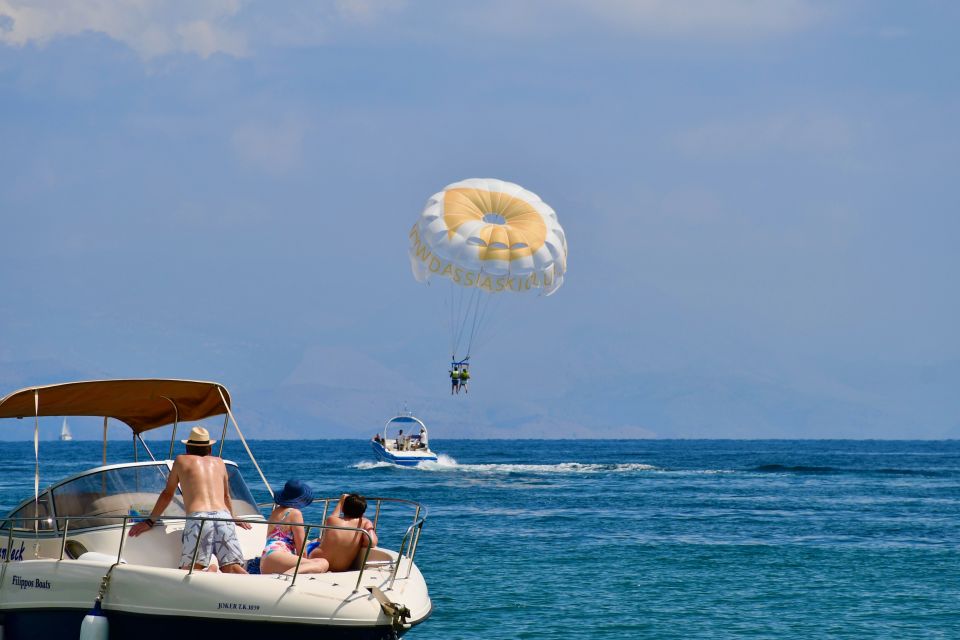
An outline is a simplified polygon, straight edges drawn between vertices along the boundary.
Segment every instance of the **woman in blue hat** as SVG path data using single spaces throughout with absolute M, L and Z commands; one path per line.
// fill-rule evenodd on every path
M 263 574 L 289 572 L 296 566 L 300 550 L 305 541 L 304 526 L 291 526 L 304 523 L 301 509 L 312 503 L 313 499 L 312 490 L 308 484 L 299 480 L 288 480 L 282 491 L 275 493 L 275 507 L 267 520 L 273 524 L 267 536 L 264 550 L 261 557 L 260 570 Z M 306 555 L 300 563 L 299 573 L 322 573 L 328 569 L 327 561 L 310 559 Z

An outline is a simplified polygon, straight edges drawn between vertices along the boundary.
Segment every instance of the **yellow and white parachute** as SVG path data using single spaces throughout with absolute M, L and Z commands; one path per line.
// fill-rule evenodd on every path
M 536 291 L 543 295 L 551 295 L 562 285 L 567 265 L 567 240 L 554 210 L 537 195 L 516 184 L 496 179 L 469 179 L 454 183 L 430 197 L 418 220 L 409 233 L 409 255 L 414 276 L 420 283 L 442 278 L 451 282 L 452 354 L 455 360 L 462 339 L 466 339 L 467 358 L 489 303 L 486 294 L 522 293 Z

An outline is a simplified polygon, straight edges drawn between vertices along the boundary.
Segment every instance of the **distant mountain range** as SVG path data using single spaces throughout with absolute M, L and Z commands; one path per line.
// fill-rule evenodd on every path
M 368 438 L 381 429 L 386 420 L 405 405 L 430 425 L 433 438 L 932 438 L 960 438 L 960 361 L 930 367 L 894 368 L 844 373 L 847 384 L 821 382 L 788 384 L 742 374 L 707 374 L 685 371 L 645 372 L 631 375 L 613 374 L 580 381 L 569 380 L 553 389 L 547 380 L 535 380 L 524 389 L 505 390 L 493 380 L 474 380 L 470 395 L 452 396 L 441 374 L 425 389 L 372 362 L 359 362 L 336 378 L 301 369 L 273 385 L 248 386 L 224 381 L 233 394 L 236 414 L 247 438 Z M 108 372 L 86 371 L 51 360 L 0 363 L 0 394 L 34 384 L 113 377 Z M 75 439 L 100 438 L 99 421 L 70 420 Z M 29 439 L 31 429 L 3 429 L 0 439 Z M 59 422 L 43 422 L 43 438 L 54 439 L 59 432 Z

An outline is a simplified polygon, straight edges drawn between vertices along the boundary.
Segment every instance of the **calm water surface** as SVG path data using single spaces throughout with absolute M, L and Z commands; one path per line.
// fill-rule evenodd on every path
M 251 444 L 269 480 L 277 486 L 290 476 L 309 480 L 318 494 L 332 496 L 347 490 L 415 499 L 430 509 L 416 561 L 427 578 L 436 611 L 431 619 L 405 636 L 412 639 L 610 638 L 960 638 L 960 442 L 818 441 L 434 441 L 433 449 L 444 453 L 439 464 L 411 470 L 375 463 L 368 443 L 360 441 L 258 441 Z M 33 443 L 0 443 L 0 508 L 8 509 L 33 492 Z M 100 460 L 99 442 L 42 442 L 41 447 L 42 484 L 88 468 Z M 238 462 L 258 498 L 266 499 L 260 480 L 239 445 L 228 443 L 228 456 Z M 110 461 L 127 461 L 131 445 L 111 444 Z

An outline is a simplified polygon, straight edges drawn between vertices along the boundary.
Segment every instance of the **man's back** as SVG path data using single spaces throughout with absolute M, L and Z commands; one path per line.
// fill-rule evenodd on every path
M 184 506 L 187 513 L 202 511 L 215 511 L 228 509 L 225 499 L 227 480 L 225 465 L 219 457 L 183 454 L 176 457 L 173 469 L 173 473 L 177 474 L 184 502 Z
M 366 542 L 366 536 L 358 531 L 348 531 L 328 529 L 323 532 L 320 546 L 314 557 L 326 558 L 330 565 L 329 571 L 344 571 L 350 569 L 359 552 Z M 358 528 L 366 528 L 372 530 L 372 524 L 367 518 L 341 518 L 337 516 L 329 516 L 326 521 L 327 526 Z

